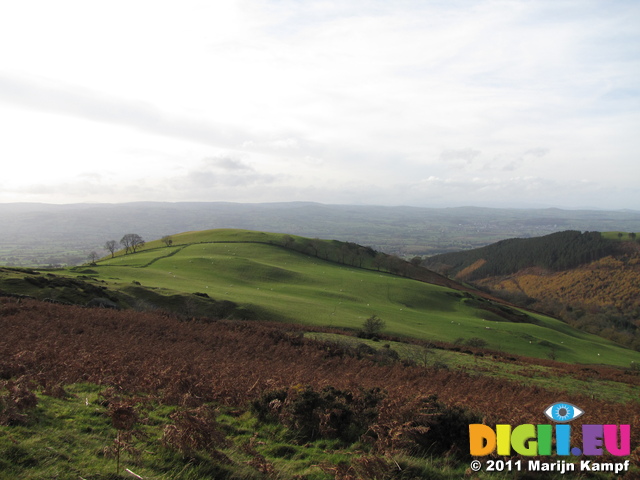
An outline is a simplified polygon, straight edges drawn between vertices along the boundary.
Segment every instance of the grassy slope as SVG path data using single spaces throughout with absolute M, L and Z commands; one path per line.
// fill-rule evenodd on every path
M 627 366 L 633 361 L 640 361 L 640 354 L 620 347 L 598 337 L 574 330 L 562 322 L 538 315 L 539 325 L 491 321 L 491 314 L 472 307 L 452 290 L 399 277 L 326 262 L 267 243 L 280 244 L 281 235 L 233 230 L 202 231 L 173 235 L 173 247 L 163 247 L 160 242 L 151 242 L 141 251 L 133 255 L 119 255 L 112 259 L 105 259 L 94 269 L 100 278 L 120 288 L 128 288 L 134 280 L 165 294 L 204 292 L 217 300 L 230 300 L 244 305 L 257 306 L 272 319 L 276 318 L 308 324 L 346 328 L 359 328 L 365 319 L 374 314 L 386 320 L 385 333 L 431 340 L 452 341 L 458 338 L 478 337 L 488 341 L 489 347 L 523 355 L 545 358 L 554 344 L 558 360 L 567 362 L 598 363 Z M 239 243 L 235 242 L 266 242 L 262 243 Z
M 159 440 L 163 434 L 163 427 L 174 422 L 169 416 L 179 409 L 171 406 L 154 404 L 143 424 L 138 424 L 135 429 L 145 434 L 132 440 L 131 445 L 138 450 L 138 456 L 123 450 L 118 476 L 114 447 L 117 433 L 100 396 L 103 387 L 90 384 L 75 384 L 65 388 L 68 398 L 56 398 L 42 394 L 38 394 L 38 407 L 28 415 L 28 422 L 24 425 L 0 426 L 0 480 L 52 478 L 74 480 L 81 478 L 105 479 L 114 478 L 134 478 L 125 472 L 126 468 L 145 478 L 168 479 L 227 478 L 251 480 L 266 478 L 250 466 L 252 455 L 241 447 L 252 441 L 259 442 L 258 451 L 272 463 L 283 479 L 301 475 L 309 479 L 326 480 L 332 477 L 323 473 L 317 464 L 324 462 L 336 463 L 349 461 L 354 454 L 355 448 L 340 452 L 326 452 L 327 448 L 334 448 L 335 441 L 323 440 L 310 443 L 302 447 L 286 440 L 284 427 L 269 425 L 259 425 L 255 416 L 246 411 L 241 417 L 227 414 L 219 407 L 217 421 L 226 434 L 227 443 L 222 451 L 230 460 L 225 464 L 211 460 L 206 452 L 198 452 L 197 461 L 192 461 L 169 449 L 162 447 Z M 459 478 L 454 473 L 449 478 Z
M 521 364 L 498 361 L 494 357 L 471 355 L 460 351 L 426 348 L 421 345 L 403 342 L 371 340 L 331 333 L 307 332 L 304 337 L 329 342 L 334 342 L 338 345 L 346 345 L 356 348 L 364 344 L 371 348 L 383 353 L 390 350 L 397 353 L 399 358 L 410 360 L 421 366 L 433 366 L 463 371 L 472 375 L 480 375 L 506 379 L 525 386 L 534 385 L 566 395 L 568 393 L 574 395 L 586 394 L 610 401 L 626 403 L 639 402 L 640 386 L 634 386 L 623 381 L 613 381 L 600 378 L 596 380 L 591 375 L 580 379 L 575 375 L 548 365 Z M 586 372 L 593 367 L 579 367 Z

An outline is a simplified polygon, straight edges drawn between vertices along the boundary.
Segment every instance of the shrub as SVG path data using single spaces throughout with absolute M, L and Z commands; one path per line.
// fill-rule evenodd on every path
M 477 337 L 473 337 L 466 340 L 465 344 L 471 347 L 478 348 L 483 348 L 487 346 L 487 342 L 483 339 Z
M 348 442 L 355 442 L 376 419 L 378 414 L 377 407 L 384 394 L 378 389 L 362 390 L 356 394 L 328 386 L 319 391 L 309 386 L 305 387 L 299 385 L 286 390 L 278 390 L 267 392 L 252 403 L 252 409 L 262 421 L 278 421 L 292 430 L 295 437 L 301 441 L 309 441 L 321 438 L 330 439 L 338 439 Z
M 273 422 L 277 421 L 282 405 L 287 397 L 287 390 L 281 389 L 277 390 L 271 390 L 264 393 L 258 398 L 251 403 L 251 409 L 257 416 L 259 421 L 264 422 Z
M 215 447 L 226 443 L 224 434 L 220 431 L 219 426 L 216 420 L 216 411 L 206 406 L 202 406 L 195 409 L 177 411 L 170 416 L 174 424 L 165 426 L 162 441 L 163 445 L 174 449 L 180 452 L 183 456 L 188 457 L 192 456 L 196 451 L 202 450 L 220 455 L 217 451 Z
M 22 383 L 8 382 L 0 382 L 0 425 L 6 425 L 25 424 L 28 418 L 23 412 L 37 407 L 37 396 L 29 389 L 28 385 Z
M 425 397 L 419 397 L 410 402 L 385 405 L 381 420 L 372 426 L 369 438 L 379 450 L 384 451 L 404 450 L 423 455 L 441 455 L 445 453 L 464 453 L 456 450 L 458 445 L 468 445 L 468 425 L 474 423 L 481 423 L 481 417 L 459 406 L 451 406 L 439 401 L 437 395 L 430 395 Z
M 374 314 L 363 322 L 362 329 L 359 336 L 363 338 L 378 338 L 379 334 L 383 330 L 385 326 L 385 322 Z

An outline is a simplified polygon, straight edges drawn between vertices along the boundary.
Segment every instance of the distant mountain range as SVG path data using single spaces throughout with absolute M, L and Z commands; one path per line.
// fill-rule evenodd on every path
M 217 228 L 237 228 L 293 234 L 314 238 L 343 240 L 370 246 L 381 251 L 407 256 L 424 255 L 463 250 L 486 245 L 506 238 L 539 236 L 563 230 L 640 231 L 640 211 L 615 211 L 542 209 L 498 209 L 473 207 L 435 208 L 334 205 L 300 202 L 251 204 L 235 203 L 168 203 L 140 202 L 117 204 L 73 204 L 63 205 L 28 203 L 0 204 L 0 264 L 9 265 L 75 264 L 84 262 L 92 250 L 104 255 L 103 245 L 109 240 L 119 241 L 125 233 L 137 233 L 148 241 L 179 232 Z

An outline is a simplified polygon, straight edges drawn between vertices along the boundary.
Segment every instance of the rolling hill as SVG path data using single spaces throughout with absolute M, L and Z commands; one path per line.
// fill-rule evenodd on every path
M 537 267 L 551 271 L 559 271 L 573 268 L 618 252 L 620 244 L 615 240 L 602 236 L 600 232 L 563 231 L 540 237 L 507 239 L 484 247 L 466 251 L 433 256 L 424 263 L 458 279 L 472 281 L 492 276 L 513 274 L 526 268 Z
M 520 302 L 538 310 L 560 317 L 580 329 L 605 336 L 629 347 L 640 349 L 640 336 L 638 331 L 640 314 L 640 248 L 635 233 L 610 232 L 606 233 L 568 231 L 531 239 L 511 239 L 470 251 L 435 256 L 428 259 L 426 265 L 461 281 L 466 281 L 512 302 Z
M 0 458 L 0 478 L 17 478 L 129 478 L 294 478 L 314 480 L 345 478 L 412 480 L 418 478 L 456 479 L 468 476 L 469 423 L 538 423 L 548 405 L 561 399 L 583 407 L 589 422 L 631 424 L 631 445 L 638 445 L 640 354 L 549 317 L 516 308 L 418 266 L 349 242 L 325 241 L 282 234 L 227 229 L 183 233 L 148 243 L 135 253 L 118 252 L 89 266 L 50 270 L 0 267 Z M 382 341 L 348 335 L 373 314 L 387 322 Z M 479 472 L 476 478 L 503 478 L 490 472 Z M 472 346 L 484 344 L 503 353 Z M 630 458 L 637 464 L 637 448 Z
M 108 239 L 119 240 L 125 232 L 136 232 L 146 239 L 154 239 L 171 233 L 219 228 L 236 228 L 261 231 L 268 230 L 303 236 L 354 242 L 371 246 L 380 251 L 402 255 L 429 255 L 478 247 L 507 238 L 537 236 L 568 229 L 640 231 L 640 211 L 611 211 L 543 209 L 503 209 L 470 207 L 444 208 L 391 207 L 363 205 L 332 205 L 304 202 L 248 204 L 217 202 L 191 203 L 139 202 L 118 204 L 77 204 L 61 205 L 26 203 L 0 203 L 0 223 L 3 235 L 0 239 L 0 264 L 15 266 L 74 265 L 85 263 L 91 250 L 100 252 Z
M 560 362 L 599 363 L 623 366 L 640 361 L 640 354 L 588 333 L 579 331 L 556 319 L 515 309 L 464 289 L 460 290 L 445 286 L 407 278 L 408 272 L 396 267 L 376 265 L 374 252 L 344 242 L 320 241 L 313 250 L 308 250 L 310 239 L 279 234 L 227 229 L 185 233 L 172 236 L 172 245 L 166 246 L 160 241 L 149 242 L 140 252 L 126 255 L 121 251 L 112 258 L 104 258 L 95 265 L 45 273 L 4 269 L 0 283 L 2 290 L 75 303 L 85 303 L 91 299 L 102 298 L 123 306 L 141 309 L 176 309 L 186 316 L 208 316 L 286 321 L 301 324 L 357 330 L 368 317 L 376 315 L 386 322 L 385 334 L 434 341 L 449 342 L 478 339 L 492 349 L 545 359 L 552 353 Z

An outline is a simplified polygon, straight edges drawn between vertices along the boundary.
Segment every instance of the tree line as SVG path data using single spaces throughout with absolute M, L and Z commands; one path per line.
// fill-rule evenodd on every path
M 125 254 L 134 253 L 145 245 L 145 240 L 138 234 L 130 233 L 124 235 L 118 243 L 116 240 L 109 240 L 104 244 L 103 248 L 111 253 L 111 258 L 114 258 L 119 245 L 125 248 Z M 97 252 L 93 251 L 89 255 L 89 260 L 94 263 L 101 257 Z
M 334 240 L 329 241 L 319 239 L 295 238 L 290 235 L 283 235 L 282 240 L 282 247 L 325 260 L 345 265 L 379 271 L 385 271 L 393 274 L 410 277 L 414 268 L 419 266 L 422 261 L 422 257 L 416 257 L 409 262 L 395 255 L 386 254 L 375 250 L 369 246 L 364 246 L 351 242 L 345 242 Z
M 139 234 L 130 233 L 123 236 L 119 243 L 125 248 L 125 254 L 131 253 L 135 253 L 137 250 L 145 245 L 145 241 Z M 110 240 L 105 243 L 104 248 L 110 252 L 113 258 L 117 249 L 117 244 L 115 240 Z
M 285 248 L 328 261 L 350 266 L 394 274 L 406 277 L 424 280 L 424 275 L 427 270 L 421 267 L 422 257 L 417 256 L 407 261 L 395 255 L 386 254 L 378 251 L 369 246 L 364 246 L 351 242 L 344 242 L 336 240 L 326 240 L 297 237 L 286 234 L 282 237 L 280 245 Z M 123 236 L 119 243 L 115 240 L 108 240 L 103 247 L 113 258 L 121 245 L 125 250 L 125 254 L 135 253 L 146 244 L 140 235 L 131 233 Z M 160 239 L 168 248 L 173 245 L 173 238 L 167 234 Z M 94 264 L 101 256 L 96 252 L 91 252 L 88 259 Z
M 583 232 L 569 230 L 540 237 L 524 239 L 520 238 L 504 240 L 478 249 L 434 256 L 429 259 L 428 264 L 440 263 L 450 267 L 449 275 L 455 274 L 477 261 L 482 259 L 486 262 L 474 271 L 468 279 L 472 281 L 487 277 L 512 274 L 529 267 L 540 267 L 553 271 L 560 271 L 570 269 L 599 259 L 617 252 L 618 243 L 602 236 L 600 232 Z

